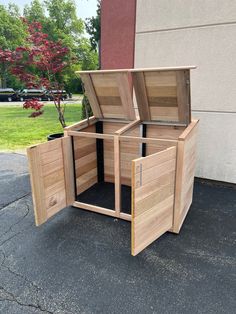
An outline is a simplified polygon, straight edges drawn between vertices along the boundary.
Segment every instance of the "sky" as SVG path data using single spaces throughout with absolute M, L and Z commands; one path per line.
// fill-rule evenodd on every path
M 84 19 L 88 17 L 95 16 L 96 14 L 97 4 L 97 0 L 75 0 L 75 1 L 77 8 L 77 14 L 80 18 Z M 30 0 L 0 0 L 0 4 L 5 5 L 6 5 L 11 2 L 17 5 L 18 5 L 22 10 L 25 5 L 25 4 L 29 4 L 32 1 Z

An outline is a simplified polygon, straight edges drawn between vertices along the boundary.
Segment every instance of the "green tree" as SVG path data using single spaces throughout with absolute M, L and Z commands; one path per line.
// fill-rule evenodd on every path
M 14 5 L 10 5 L 7 9 L 4 5 L 0 5 L 0 45 L 1 49 L 6 50 L 13 50 L 18 46 L 23 44 L 26 38 L 26 29 L 20 18 L 18 8 Z M 0 67 L 0 76 L 1 86 L 4 87 L 10 86 L 13 80 L 16 87 L 19 83 L 9 74 L 8 69 L 8 62 L 1 62 Z
M 36 21 L 42 23 L 42 24 L 44 28 L 48 21 L 48 19 L 46 16 L 45 8 L 40 0 L 31 0 L 33 1 L 29 4 L 25 5 L 23 12 L 24 17 L 31 23 Z
M 36 21 L 40 22 L 43 27 L 43 31 L 48 34 L 50 40 L 56 41 L 61 40 L 64 46 L 68 47 L 70 50 L 71 58 L 74 59 L 74 63 L 67 70 L 64 76 L 64 82 L 68 91 L 73 92 L 77 91 L 75 71 L 81 68 L 84 61 L 80 59 L 81 55 L 84 57 L 85 53 L 81 53 L 81 51 L 84 46 L 81 42 L 85 29 L 83 19 L 78 18 L 76 12 L 76 6 L 74 0 L 45 0 L 43 3 L 38 0 L 33 0 L 30 4 L 25 7 L 24 12 L 24 17 L 31 22 Z M 91 56 L 86 58 L 92 60 Z
M 97 7 L 96 15 L 95 17 L 87 18 L 85 23 L 87 32 L 90 36 L 90 39 L 91 45 L 94 50 L 99 49 L 99 45 L 101 34 L 100 20 L 101 14 L 101 0 L 98 0 Z
M 83 65 L 82 70 L 87 70 L 85 69 L 91 70 L 95 69 L 100 68 L 100 45 L 101 29 L 100 25 L 101 9 L 101 0 L 98 0 L 97 5 L 97 7 L 96 16 L 90 17 L 92 18 L 87 18 L 85 23 L 86 29 L 86 30 L 90 36 L 91 49 L 91 53 L 93 50 L 97 56 L 97 65 L 96 67 L 94 63 L 90 63 L 90 67 L 88 66 L 88 62 L 86 62 L 86 57 L 81 59 L 85 60 Z M 82 102 L 82 118 L 85 118 L 93 115 L 89 102 L 86 96 L 84 95 Z M 91 65 L 93 66 L 95 67 L 91 67 Z

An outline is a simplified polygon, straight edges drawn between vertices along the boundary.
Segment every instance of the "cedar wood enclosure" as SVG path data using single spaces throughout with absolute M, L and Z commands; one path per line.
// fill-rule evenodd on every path
M 88 98 L 95 116 L 68 127 L 63 131 L 66 137 L 31 147 L 27 151 L 29 159 L 36 225 L 40 225 L 66 206 L 71 205 L 87 210 L 123 219 L 131 222 L 131 255 L 136 255 L 165 232 L 170 231 L 175 233 L 179 232 L 191 204 L 192 200 L 194 173 L 196 154 L 196 141 L 198 120 L 191 120 L 190 89 L 190 71 L 193 67 L 94 71 L 79 72 Z M 139 118 L 135 114 L 133 98 L 137 103 Z M 132 84 L 128 76 L 132 75 Z

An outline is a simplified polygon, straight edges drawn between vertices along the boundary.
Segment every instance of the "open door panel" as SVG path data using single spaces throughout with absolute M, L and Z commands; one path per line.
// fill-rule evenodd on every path
M 71 205 L 73 202 L 75 197 L 74 192 L 74 183 L 73 160 L 71 137 L 63 137 L 65 138 L 58 139 L 34 146 L 27 149 L 27 153 L 29 161 L 30 175 L 34 207 L 36 226 L 40 225 L 47 221 L 52 216 L 65 207 Z
M 171 228 L 173 223 L 174 190 L 176 166 L 176 147 L 171 147 L 149 156 L 136 159 L 132 161 L 132 202 L 131 253 L 135 256 L 155 240 Z

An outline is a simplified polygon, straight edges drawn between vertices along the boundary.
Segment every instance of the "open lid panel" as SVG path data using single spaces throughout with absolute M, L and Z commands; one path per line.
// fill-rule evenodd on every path
M 126 120 L 135 120 L 135 114 L 133 102 L 132 97 L 132 88 L 129 81 L 128 76 L 128 70 L 101 70 L 97 71 L 87 71 L 77 72 L 80 76 L 84 85 L 85 93 L 88 98 L 90 104 L 94 115 L 97 118 L 121 119 Z
M 141 121 L 153 121 L 165 123 L 181 124 L 188 125 L 191 121 L 191 110 L 190 87 L 190 69 L 196 68 L 192 66 L 187 67 L 166 68 L 146 69 L 131 69 L 136 99 Z

